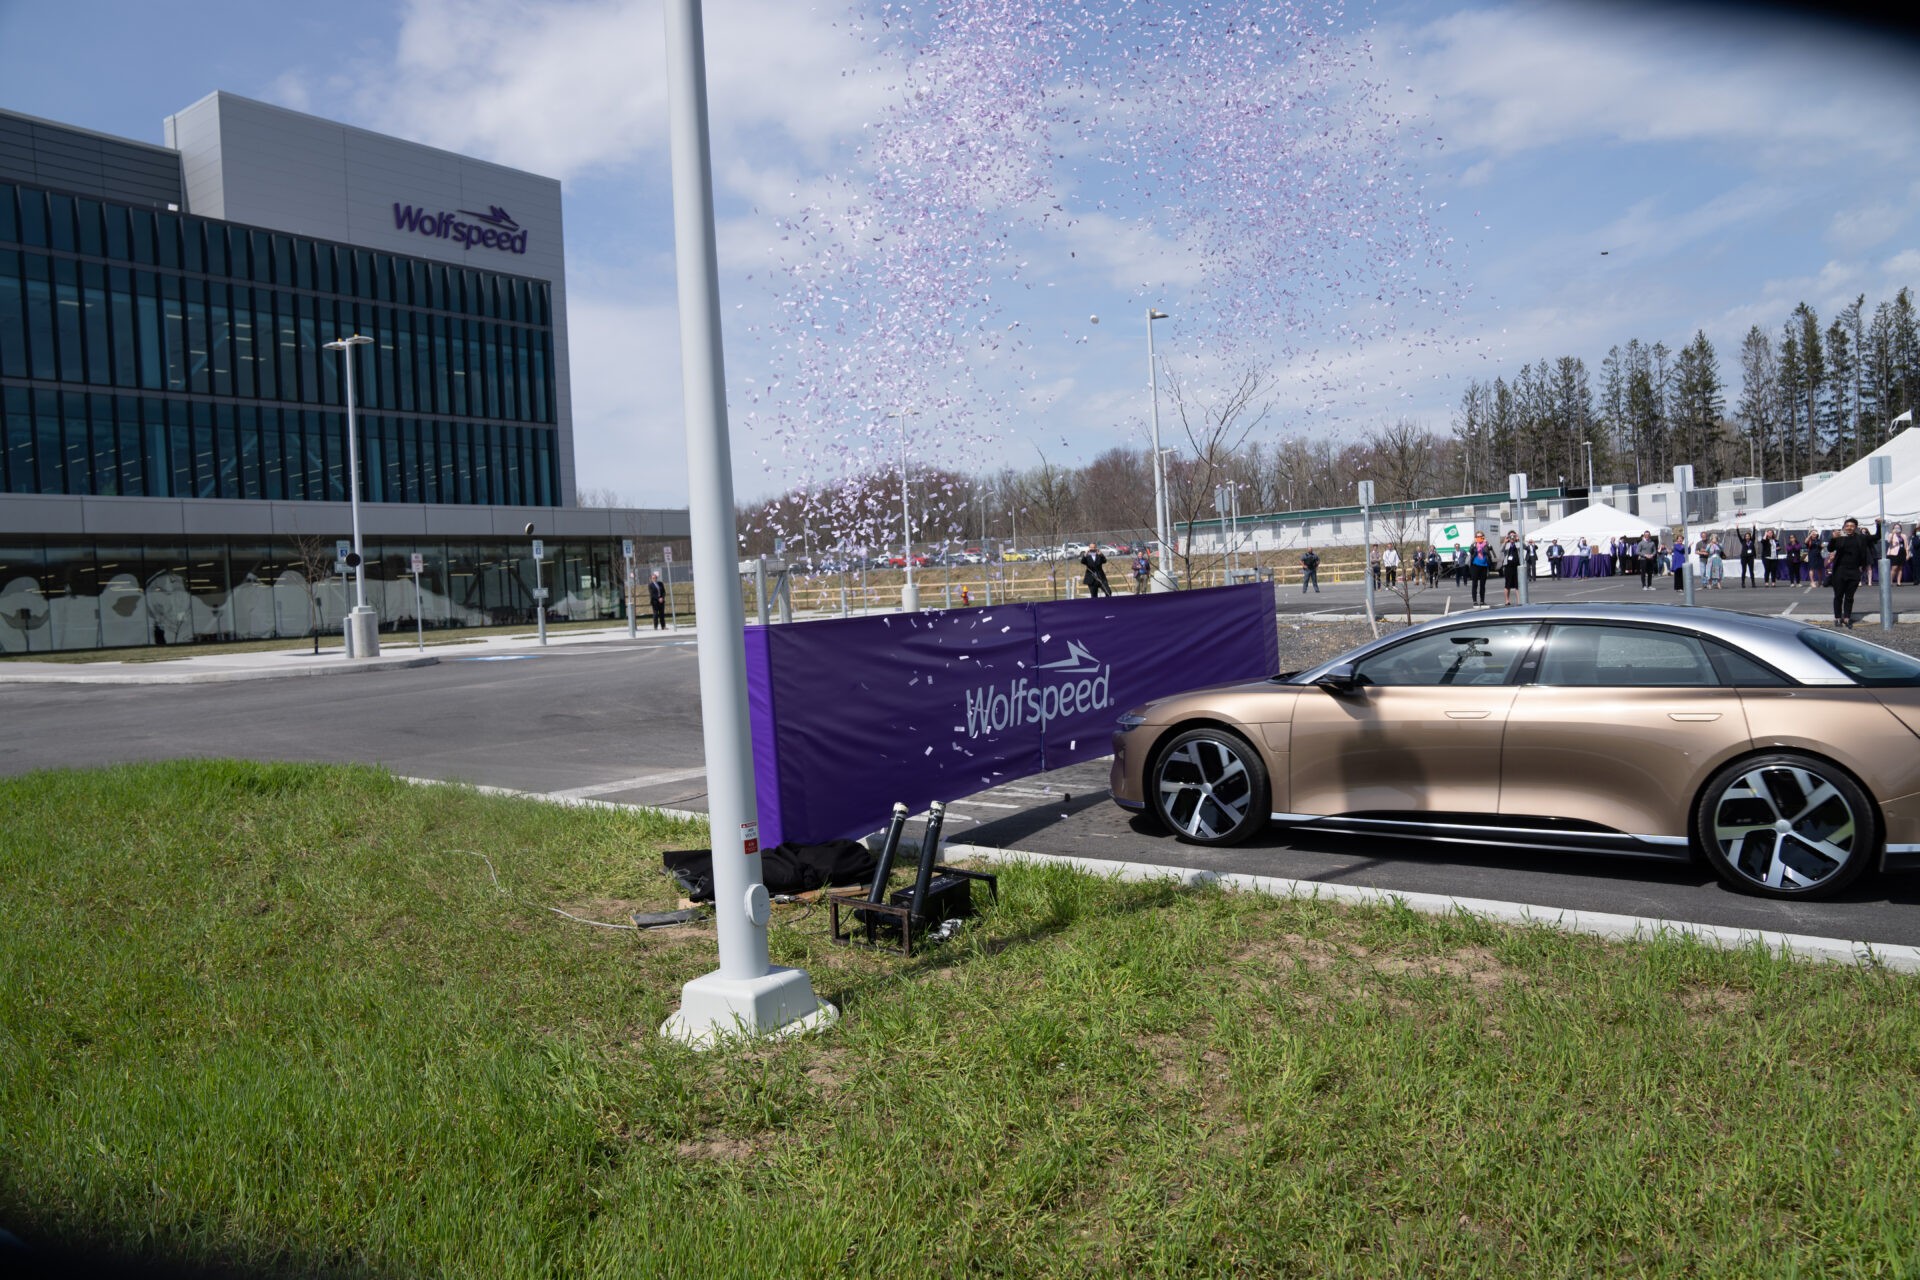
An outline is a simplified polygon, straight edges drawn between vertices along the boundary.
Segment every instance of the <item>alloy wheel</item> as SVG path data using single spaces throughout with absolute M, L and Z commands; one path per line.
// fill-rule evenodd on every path
M 1224 841 L 1241 832 L 1252 821 L 1266 817 L 1253 811 L 1259 787 L 1242 748 L 1217 736 L 1196 736 L 1175 744 L 1163 758 L 1157 772 L 1158 803 L 1161 814 L 1178 834 L 1203 842 Z
M 1812 769 L 1801 765 L 1769 764 L 1743 771 L 1723 788 L 1713 808 L 1711 833 L 1721 860 L 1738 876 L 1763 889 L 1796 893 L 1817 889 L 1844 875 L 1854 864 L 1856 849 L 1863 835 L 1861 817 L 1839 785 Z

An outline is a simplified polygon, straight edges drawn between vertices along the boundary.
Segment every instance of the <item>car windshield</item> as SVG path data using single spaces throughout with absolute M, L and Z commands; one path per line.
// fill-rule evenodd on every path
M 1809 628 L 1799 634 L 1801 641 L 1859 685 L 1871 687 L 1920 686 L 1920 661 L 1895 651 L 1848 635 L 1817 628 Z

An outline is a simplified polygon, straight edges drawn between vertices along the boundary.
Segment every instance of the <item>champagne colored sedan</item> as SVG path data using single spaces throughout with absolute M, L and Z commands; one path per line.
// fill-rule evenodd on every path
M 1184 841 L 1208 846 L 1240 843 L 1273 821 L 1308 830 L 1494 843 L 1502 846 L 1704 859 L 1730 887 L 1757 895 L 1806 899 L 1837 893 L 1865 871 L 1920 869 L 1920 661 L 1843 632 L 1786 619 L 1703 609 L 1591 605 L 1521 607 L 1446 618 L 1394 633 L 1304 672 L 1157 699 L 1122 716 L 1114 740 L 1111 791 L 1119 806 L 1150 815 Z

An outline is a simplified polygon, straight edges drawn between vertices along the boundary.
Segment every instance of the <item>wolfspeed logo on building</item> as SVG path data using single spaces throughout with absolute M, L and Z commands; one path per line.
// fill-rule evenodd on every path
M 1059 717 L 1101 710 L 1111 706 L 1110 687 L 1111 665 L 1103 664 L 1077 641 L 1068 641 L 1069 658 L 1038 666 L 1036 678 L 1022 676 L 1003 686 L 985 685 L 966 693 L 967 732 L 971 739 L 1028 724 L 1042 728 Z
M 398 202 L 393 205 L 396 229 L 415 232 L 433 238 L 452 240 L 469 249 L 477 246 L 498 249 L 516 254 L 525 254 L 529 234 L 500 206 L 491 206 L 486 214 L 465 210 L 435 213 Z M 459 214 L 477 220 L 472 222 L 461 221 Z

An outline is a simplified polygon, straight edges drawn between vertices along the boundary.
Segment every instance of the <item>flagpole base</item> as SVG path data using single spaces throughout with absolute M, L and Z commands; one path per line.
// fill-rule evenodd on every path
M 817 999 L 806 971 L 775 966 L 763 977 L 748 979 L 729 978 L 716 971 L 694 979 L 684 984 L 681 1007 L 660 1026 L 661 1035 L 699 1051 L 722 1047 L 731 1042 L 762 1038 L 781 1039 L 830 1027 L 840 1016 L 834 1005 Z

